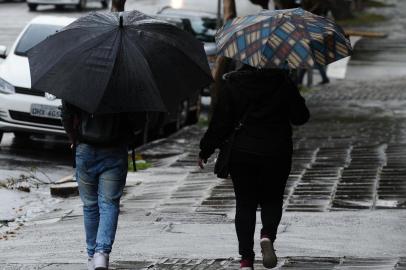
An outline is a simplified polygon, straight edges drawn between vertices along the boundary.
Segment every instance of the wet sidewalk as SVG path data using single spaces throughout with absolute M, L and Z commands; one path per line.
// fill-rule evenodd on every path
M 284 197 L 284 215 L 280 224 L 275 245 L 280 259 L 277 269 L 364 269 L 395 270 L 406 269 L 406 78 L 336 81 L 329 85 L 316 88 L 304 94 L 313 116 L 308 124 L 295 129 L 293 166 Z M 205 127 L 191 126 L 166 139 L 154 142 L 140 150 L 144 158 L 153 165 L 151 169 L 129 174 L 122 204 L 118 232 L 111 259 L 112 269 L 165 270 L 169 269 L 190 270 L 238 269 L 238 255 L 234 224 L 234 197 L 231 181 L 218 179 L 213 174 L 213 158 L 203 171 L 196 167 L 199 140 Z M 86 256 L 81 203 L 78 197 L 72 197 L 58 204 L 54 209 L 23 226 L 19 226 L 0 237 L 0 269 L 85 269 Z M 398 25 L 390 36 L 391 45 L 405 39 L 399 34 Z M 362 77 L 354 70 L 361 67 L 353 64 L 349 70 L 352 79 Z M 382 62 L 376 64 L 368 57 L 370 68 L 378 70 Z M 363 48 L 370 48 L 367 40 L 361 43 L 358 52 L 362 54 Z M 260 255 L 258 238 L 254 249 L 259 261 Z M 380 46 L 387 45 L 384 41 L 373 41 Z M 255 269 L 264 269 L 258 261 Z M 398 10 L 406 8 L 401 1 Z M 383 69 L 391 64 L 385 62 Z
M 285 194 L 284 214 L 276 243 L 277 254 L 280 258 L 278 269 L 405 269 L 406 247 L 406 127 L 406 106 L 405 79 L 377 82 L 340 82 L 305 94 L 313 116 L 308 124 L 295 130 L 293 168 Z M 152 168 L 129 176 L 123 200 L 117 238 L 112 256 L 112 269 L 238 269 L 237 245 L 233 222 L 234 210 L 234 200 L 231 181 L 218 179 L 212 174 L 213 159 L 203 171 L 196 167 L 199 139 L 205 131 L 203 127 L 194 126 L 185 129 L 171 137 L 151 144 L 142 149 L 143 157 L 153 164 Z M 0 240 L 1 269 L 84 269 L 85 253 L 81 206 L 79 198 L 71 198 L 60 204 L 55 210 L 8 234 L 6 239 Z M 256 242 L 257 259 L 260 259 L 259 246 Z

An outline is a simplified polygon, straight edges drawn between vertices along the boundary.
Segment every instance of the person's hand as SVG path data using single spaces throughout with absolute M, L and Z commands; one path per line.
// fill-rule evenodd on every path
M 204 164 L 208 163 L 207 162 L 207 159 L 205 159 L 199 158 L 198 161 L 198 166 L 202 169 L 204 169 Z

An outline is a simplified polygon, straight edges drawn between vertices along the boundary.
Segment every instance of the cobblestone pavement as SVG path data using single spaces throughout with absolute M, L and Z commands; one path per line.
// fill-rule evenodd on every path
M 405 134 L 406 128 L 405 110 L 401 107 L 406 103 L 405 80 L 400 79 L 396 81 L 366 83 L 362 82 L 338 83 L 306 94 L 309 106 L 313 116 L 311 121 L 304 126 L 296 129 L 294 137 L 295 147 L 292 170 L 285 193 L 285 202 L 284 206 L 287 211 L 334 211 L 356 209 L 406 209 L 406 139 Z M 144 155 L 148 158 L 161 157 L 165 155 L 185 153 L 171 167 L 191 167 L 192 172 L 186 178 L 160 207 L 161 212 L 177 212 L 181 209 L 192 209 L 199 213 L 221 214 L 226 215 L 234 209 L 234 197 L 231 180 L 217 180 L 210 172 L 213 168 L 212 161 L 203 172 L 194 168 L 198 149 L 198 141 L 204 129 L 193 127 L 168 140 L 162 141 L 146 151 Z M 139 197 L 133 198 L 138 204 L 157 196 L 162 198 L 162 194 L 147 193 Z M 212 190 L 206 198 L 206 190 Z M 195 203 L 203 198 L 201 205 Z
M 406 119 L 403 107 L 406 97 L 402 90 L 406 84 L 405 79 L 380 82 L 338 83 L 305 94 L 313 116 L 309 123 L 296 129 L 294 133 L 294 148 L 293 167 L 285 194 L 285 211 L 292 213 L 319 213 L 328 217 L 327 213 L 349 212 L 368 213 L 383 209 L 399 212 L 406 208 L 406 147 L 405 131 Z M 134 252 L 125 245 L 140 240 L 143 247 L 150 248 L 149 239 L 155 235 L 173 237 L 180 233 L 182 237 L 190 237 L 197 227 L 227 230 L 225 235 L 221 233 L 218 238 L 207 239 L 208 243 L 200 243 L 203 249 L 210 248 L 210 241 L 235 238 L 233 230 L 234 198 L 231 181 L 217 179 L 213 174 L 213 157 L 205 169 L 201 170 L 196 167 L 199 140 L 204 131 L 203 127 L 193 126 L 185 129 L 169 138 L 154 142 L 140 149 L 145 159 L 153 164 L 153 168 L 136 174 L 130 174 L 122 204 L 122 212 L 118 237 L 120 244 L 116 248 L 112 269 L 238 269 L 238 263 L 234 257 L 229 259 L 210 259 L 213 255 L 206 257 L 193 253 L 187 258 L 176 256 L 165 257 L 167 242 L 143 260 L 143 250 L 137 250 L 136 259 L 121 261 Z M 83 264 L 76 264 L 79 257 L 83 257 L 83 251 L 74 253 L 76 259 L 60 259 L 66 264 L 58 264 L 58 256 L 66 256 L 58 246 L 64 244 L 67 250 L 75 250 L 83 239 L 77 232 L 81 227 L 81 210 L 78 198 L 73 198 L 58 209 L 34 221 L 21 230 L 8 235 L 9 242 L 0 241 L 0 254 L 8 264 L 0 264 L 0 269 L 82 269 Z M 361 256 L 349 257 L 340 256 L 298 257 L 285 256 L 280 259 L 279 269 L 406 269 L 406 258 L 402 255 L 394 256 L 390 253 L 383 256 L 365 257 Z M 290 245 L 296 249 L 296 254 L 347 254 L 337 250 L 341 245 L 329 247 L 334 253 L 304 252 L 297 246 L 308 246 L 307 242 L 295 242 L 298 235 L 294 233 L 278 244 L 278 253 L 289 254 Z M 299 218 L 302 214 L 295 214 L 282 222 L 280 229 L 283 237 L 285 229 L 292 230 L 292 220 Z M 22 252 L 27 263 L 15 264 L 16 252 Z M 171 253 L 188 254 L 178 245 Z M 327 226 L 350 226 L 346 220 L 337 225 L 326 222 Z M 192 239 L 184 239 L 185 246 L 196 245 Z M 54 254 L 49 264 L 38 263 L 48 260 L 48 254 Z M 224 250 L 233 249 L 228 240 L 224 245 Z M 393 224 L 395 230 L 401 230 L 401 224 Z M 65 240 L 61 240 L 61 231 L 66 232 Z M 398 250 L 397 254 L 406 254 L 406 250 Z M 126 235 L 132 239 L 125 244 Z M 374 223 L 383 212 L 377 213 Z M 385 96 L 392 96 L 387 101 L 383 101 Z M 220 243 L 213 243 L 217 250 Z M 263 269 L 258 262 L 256 269 Z M 222 258 L 219 252 L 214 258 Z M 404 236 L 397 240 L 403 243 Z M 134 229 L 138 233 L 132 236 Z
M 338 258 L 334 257 L 326 258 L 304 257 L 289 257 L 287 258 L 280 258 L 280 261 L 275 269 L 279 269 L 302 270 L 306 269 L 319 270 L 336 270 L 365 269 L 376 270 L 385 269 L 402 270 L 406 269 L 406 258 L 393 259 L 389 258 L 360 258 L 342 257 Z M 239 263 L 232 259 L 184 259 L 165 258 L 154 262 L 150 261 L 138 262 L 116 262 L 111 265 L 110 269 L 125 270 L 123 269 L 152 270 L 221 270 L 219 269 L 235 270 L 239 269 Z M 40 265 L 24 265 L 26 266 L 8 264 L 4 269 L 15 270 L 31 269 L 52 270 L 75 270 L 83 268 L 83 264 L 62 264 Z M 261 262 L 257 261 L 254 265 L 255 269 L 262 270 L 267 269 L 262 266 Z

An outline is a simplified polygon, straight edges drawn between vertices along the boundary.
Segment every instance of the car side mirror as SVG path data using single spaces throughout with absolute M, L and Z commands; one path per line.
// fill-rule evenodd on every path
M 7 48 L 8 47 L 0 45 L 0 58 L 6 58 L 6 54 Z
M 187 18 L 182 18 L 181 21 L 182 19 L 183 26 L 183 30 L 184 30 L 190 33 L 195 36 L 196 34 L 196 33 L 193 28 L 192 25 L 191 20 Z

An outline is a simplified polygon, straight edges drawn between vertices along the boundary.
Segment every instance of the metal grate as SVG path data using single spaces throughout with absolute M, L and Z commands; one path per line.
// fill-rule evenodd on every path
M 28 122 L 37 124 L 41 124 L 55 126 L 62 127 L 62 123 L 60 119 L 45 118 L 33 116 L 28 113 L 10 110 L 9 113 L 11 118 L 18 121 Z
M 16 87 L 15 88 L 15 92 L 19 94 L 31 95 L 34 96 L 45 96 L 45 93 L 43 92 L 36 91 L 28 88 Z

